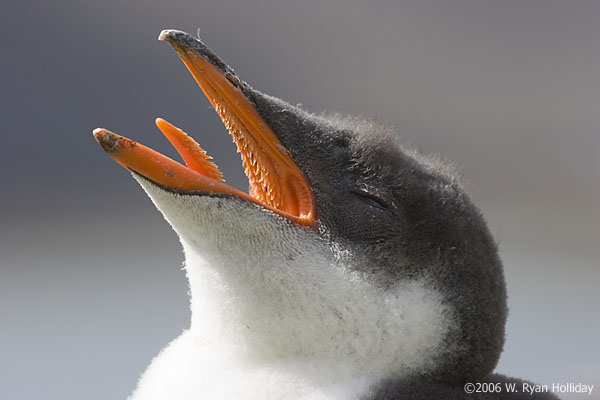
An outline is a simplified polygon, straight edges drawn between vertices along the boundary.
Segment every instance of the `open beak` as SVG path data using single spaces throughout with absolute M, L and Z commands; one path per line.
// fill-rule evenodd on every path
M 199 40 L 184 32 L 166 29 L 159 36 L 159 40 L 167 41 L 172 45 L 217 112 L 232 136 L 241 155 L 243 168 L 249 180 L 249 194 L 242 192 L 224 183 L 221 172 L 202 148 L 186 133 L 160 118 L 155 123 L 183 158 L 185 166 L 141 144 L 101 128 L 94 129 L 94 136 L 106 152 L 122 166 L 139 174 L 165 188 L 179 193 L 198 194 L 226 194 L 235 196 L 257 204 L 301 225 L 314 225 L 316 217 L 312 189 L 307 179 L 254 106 L 241 90 L 246 84 L 239 79 L 230 68 Z

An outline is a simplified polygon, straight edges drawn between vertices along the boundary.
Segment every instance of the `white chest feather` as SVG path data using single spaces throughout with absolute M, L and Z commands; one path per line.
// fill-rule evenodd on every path
M 194 336 L 193 332 L 186 331 L 157 356 L 142 378 L 132 400 L 159 400 L 170 399 L 187 400 L 210 399 L 228 400 L 239 399 L 279 399 L 283 400 L 308 399 L 315 400 L 340 398 L 353 398 L 357 394 L 365 391 L 366 385 L 359 382 L 349 382 L 328 386 L 319 386 L 291 370 L 287 372 L 285 363 L 259 366 L 243 360 L 230 359 L 223 355 L 219 344 L 209 342 L 206 338 Z

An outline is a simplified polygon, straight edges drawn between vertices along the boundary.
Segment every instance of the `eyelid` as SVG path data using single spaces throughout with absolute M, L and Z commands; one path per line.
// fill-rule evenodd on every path
M 367 192 L 363 190 L 353 191 L 352 193 L 358 196 L 372 206 L 383 210 L 387 210 L 390 206 L 386 201 L 375 195 L 371 193 Z

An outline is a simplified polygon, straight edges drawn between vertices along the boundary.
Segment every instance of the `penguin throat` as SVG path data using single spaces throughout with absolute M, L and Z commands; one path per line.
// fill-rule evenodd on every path
M 182 195 L 166 191 L 141 177 L 135 176 L 157 207 L 179 235 L 185 254 L 185 268 L 190 287 L 191 303 L 191 326 L 187 334 L 197 339 L 194 345 L 214 348 L 219 355 L 218 359 L 232 360 L 229 365 L 275 366 L 283 363 L 294 370 L 290 374 L 318 380 L 325 376 L 337 381 L 365 377 L 384 377 L 423 373 L 434 369 L 440 354 L 447 351 L 443 345 L 448 330 L 453 328 L 451 310 L 442 295 L 426 280 L 399 281 L 384 290 L 374 285 L 358 271 L 368 270 L 365 266 L 347 265 L 353 261 L 352 249 L 337 249 L 314 230 L 290 223 L 238 198 Z M 348 253 L 343 258 L 339 252 Z
M 201 254 L 184 244 L 186 256 L 186 269 L 190 284 L 192 318 L 190 331 L 202 343 L 208 343 L 239 362 L 254 365 L 270 365 L 282 363 L 301 370 L 294 372 L 318 380 L 324 376 L 336 375 L 336 379 L 353 379 L 366 376 L 381 377 L 391 373 L 396 376 L 408 375 L 432 369 L 449 325 L 448 313 L 439 295 L 421 282 L 403 282 L 385 293 L 364 282 L 360 276 L 332 263 L 325 254 L 317 249 L 296 259 L 274 255 L 257 260 L 246 254 L 248 262 L 230 257 Z

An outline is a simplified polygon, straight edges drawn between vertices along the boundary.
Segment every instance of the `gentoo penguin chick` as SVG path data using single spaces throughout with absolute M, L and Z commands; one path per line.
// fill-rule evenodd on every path
M 251 88 L 197 38 L 176 30 L 163 30 L 158 39 L 171 43 L 223 121 L 238 148 L 250 188 L 246 194 L 224 183 L 218 168 L 194 140 L 168 122 L 158 118 L 157 125 L 176 148 L 187 167 L 136 142 L 100 128 L 93 133 L 105 151 L 133 174 L 181 239 L 191 296 L 191 327 L 171 343 L 152 361 L 131 398 L 136 400 L 261 399 L 358 399 L 517 398 L 524 393 L 484 393 L 466 394 L 462 387 L 466 382 L 518 383 L 516 390 L 521 391 L 520 381 L 492 374 L 502 350 L 507 309 L 505 284 L 496 246 L 478 209 L 474 206 L 451 169 L 439 160 L 405 149 L 390 129 L 360 118 L 316 116 Z

